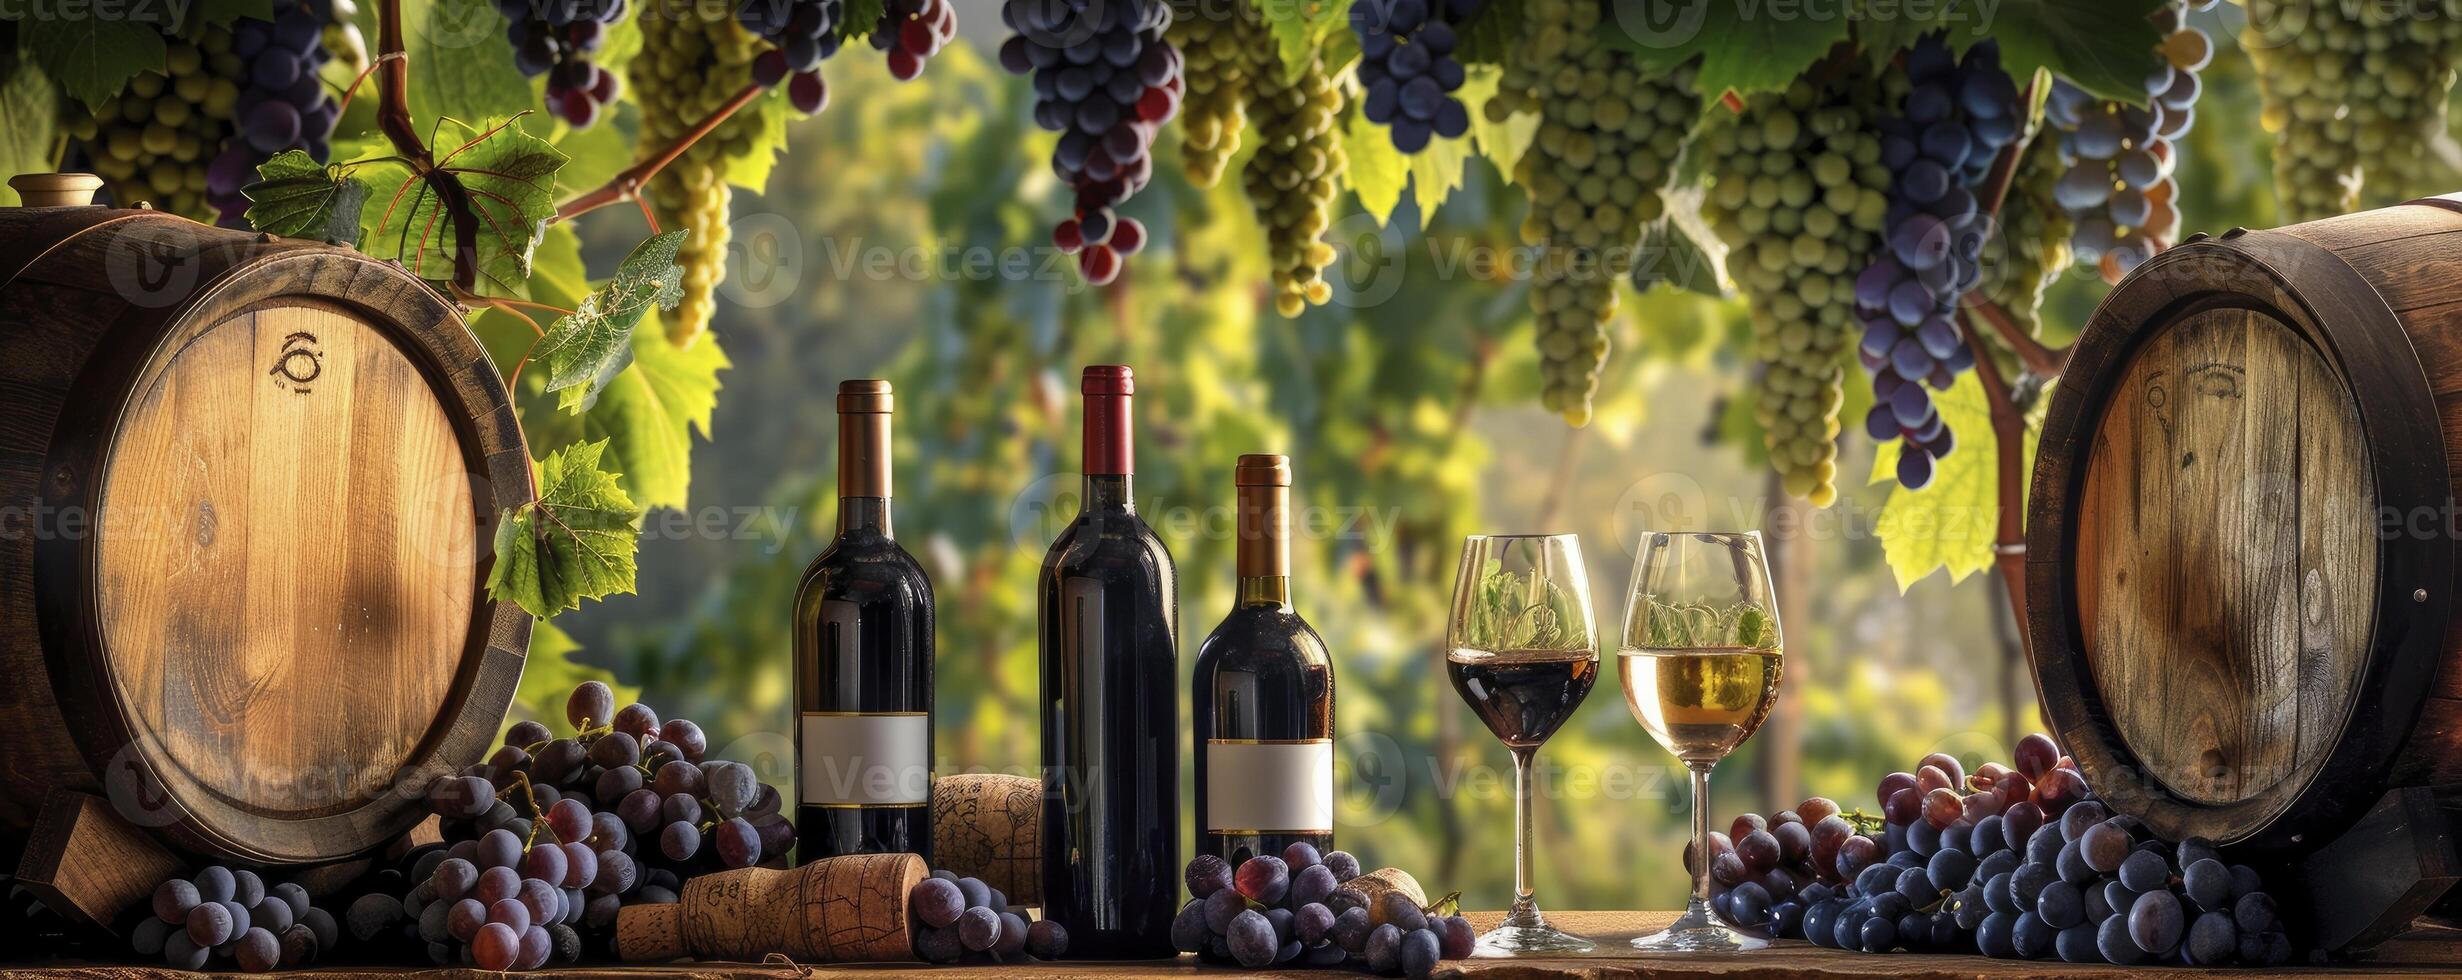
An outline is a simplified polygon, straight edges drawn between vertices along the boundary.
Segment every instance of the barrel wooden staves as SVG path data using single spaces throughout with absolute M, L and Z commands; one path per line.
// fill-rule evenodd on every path
M 54 788 L 100 796 L 119 818 L 201 858 L 263 864 L 316 863 L 371 850 L 420 818 L 419 785 L 477 760 L 490 745 L 519 678 L 531 620 L 485 595 L 496 515 L 533 498 L 526 451 L 503 386 L 456 310 L 400 268 L 341 248 L 218 229 L 152 211 L 62 206 L 0 209 L 0 672 L 0 713 L 12 741 L 0 770 L 0 825 L 26 833 Z
M 2286 857 L 2331 842 L 2392 788 L 2462 781 L 2462 671 L 2447 663 L 2462 654 L 2454 611 L 2455 489 L 2462 467 L 2462 194 L 2278 229 L 2194 238 L 2147 263 L 2109 296 L 2083 332 L 2045 420 L 2029 506 L 2027 590 L 2038 685 L 2061 738 L 2098 792 L 2172 840 L 2192 835 Z

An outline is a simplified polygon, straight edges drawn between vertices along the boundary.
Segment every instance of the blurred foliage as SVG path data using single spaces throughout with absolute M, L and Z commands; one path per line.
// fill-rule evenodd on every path
M 1291 321 L 1271 315 L 1259 232 L 1237 189 L 1196 190 L 1168 165 L 1130 210 L 1152 230 L 1150 250 L 1114 288 L 1089 291 L 1041 246 L 1063 192 L 1043 165 L 1051 138 L 1029 124 L 1027 88 L 962 46 L 905 86 L 864 71 L 833 73 L 831 111 L 799 126 L 765 196 L 740 195 L 716 332 L 732 365 L 684 504 L 646 519 L 639 596 L 614 599 L 559 620 L 583 646 L 569 658 L 543 633 L 522 697 L 555 714 L 578 669 L 608 669 L 666 715 L 697 718 L 721 749 L 768 761 L 767 779 L 788 779 L 789 609 L 797 579 L 834 525 L 834 382 L 879 375 L 896 386 L 896 526 L 940 591 L 938 771 L 1033 771 L 1037 754 L 1033 580 L 1045 543 L 1075 508 L 1080 365 L 1124 361 L 1138 369 L 1138 498 L 1181 568 L 1183 649 L 1191 652 L 1230 600 L 1229 467 L 1237 453 L 1279 450 L 1294 456 L 1298 502 L 1315 509 L 1293 550 L 1300 605 L 1337 654 L 1341 842 L 1372 864 L 1399 864 L 1477 907 L 1503 907 L 1511 892 L 1509 762 L 1440 677 L 1438 648 L 1461 536 L 1481 530 L 1568 530 L 1584 535 L 1601 623 L 1618 622 L 1632 543 L 1645 526 L 1764 526 L 1790 542 L 1781 581 L 1790 657 L 1778 719 L 1718 770 L 1714 824 L 1820 793 L 1869 809 L 1876 778 L 1940 747 L 1980 761 L 2035 724 L 2031 688 L 1990 576 L 1916 581 L 1902 596 L 1875 532 L 1888 488 L 1850 488 L 1828 512 L 1784 503 L 1755 457 L 1739 302 L 1664 289 L 1628 298 L 1594 424 L 1570 431 L 1538 408 L 1522 274 L 1509 260 L 1522 200 L 1483 162 L 1433 215 L 1400 193 L 1384 223 L 1349 202 L 1336 226 L 1335 301 Z M 1612 678 L 1542 753 L 1541 894 L 1553 907 L 1674 907 L 1686 886 L 1677 858 L 1689 804 L 1678 767 L 1632 721 Z M 2224 50 L 2182 166 L 2190 230 L 2271 221 L 2264 147 L 2245 61 Z M 2065 341 L 2106 287 L 2076 274 L 2059 283 L 2044 311 L 2048 340 Z M 581 251 L 593 268 L 610 269 L 641 231 L 612 220 L 587 227 Z M 1870 465 L 1872 449 L 1851 439 L 1841 468 Z

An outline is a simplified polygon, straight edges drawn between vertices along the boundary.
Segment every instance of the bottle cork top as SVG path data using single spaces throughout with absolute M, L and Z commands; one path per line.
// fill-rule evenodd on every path
M 1287 487 L 1293 483 L 1289 457 L 1278 454 L 1244 454 L 1239 457 L 1235 466 L 1235 486 L 1250 486 Z
M 1081 393 L 1087 395 L 1132 395 L 1134 391 L 1134 379 L 1132 369 L 1125 365 L 1092 365 L 1085 368 L 1082 376 Z
M 102 187 L 102 180 L 95 175 L 84 173 L 25 173 L 8 179 L 8 185 L 18 192 L 23 207 L 60 207 L 91 206 L 93 194 Z
M 840 414 L 887 414 L 893 412 L 893 395 L 890 383 L 880 379 L 849 379 L 841 382 L 838 389 L 837 409 Z

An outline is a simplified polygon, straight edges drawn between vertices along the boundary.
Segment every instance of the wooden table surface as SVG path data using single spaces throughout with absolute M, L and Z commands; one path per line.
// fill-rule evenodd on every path
M 1902 953 L 1879 956 L 1822 949 L 1799 942 L 1783 942 L 1763 951 L 1729 954 L 1643 954 L 1625 945 L 1632 938 L 1655 930 L 1676 917 L 1674 912 L 1592 912 L 1551 913 L 1557 925 L 1600 941 L 1601 952 L 1585 957 L 1448 961 L 1438 976 L 1467 980 L 1620 980 L 1624 978 L 1913 978 L 1917 980 L 1967 980 L 1986 976 L 2047 980 L 2102 977 L 2252 977 L 2260 972 L 2235 968 L 2125 967 L 1997 960 L 1977 956 Z M 629 979 L 656 976 L 699 978 L 792 977 L 837 978 L 896 971 L 931 980 L 1058 980 L 1081 977 L 1109 980 L 1209 976 L 1324 980 L 1329 970 L 1246 971 L 1199 965 L 1192 956 L 1174 962 L 1009 964 L 968 967 L 932 967 L 919 964 L 802 967 L 784 963 L 684 963 L 650 966 L 592 965 L 532 974 L 540 977 Z M 2374 957 L 2357 963 L 2267 972 L 2325 975 L 2462 975 L 2462 932 L 2438 931 L 2415 933 L 2388 944 Z M 49 980 L 126 980 L 193 976 L 163 969 L 94 964 L 0 969 L 0 976 L 40 977 Z M 292 980 L 316 977 L 406 977 L 471 980 L 504 976 L 471 969 L 399 969 L 354 967 L 329 970 L 284 971 L 270 976 Z M 1470 913 L 1482 931 L 1501 919 L 1501 913 Z

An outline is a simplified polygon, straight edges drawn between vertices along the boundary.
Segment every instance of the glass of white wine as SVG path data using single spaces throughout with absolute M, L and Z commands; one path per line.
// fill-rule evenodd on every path
M 1708 783 L 1713 766 L 1749 738 L 1767 718 L 1777 699 L 1783 663 L 1781 634 L 1763 542 L 1758 532 L 1647 532 L 1641 538 L 1618 656 L 1626 701 L 1640 724 L 1690 771 L 1693 794 L 1692 855 L 1708 855 Z M 1665 930 L 1632 941 L 1636 948 L 1652 951 L 1733 951 L 1765 948 L 1769 943 L 1720 923 L 1709 911 L 1707 859 L 1690 860 L 1693 890 L 1686 913 Z

